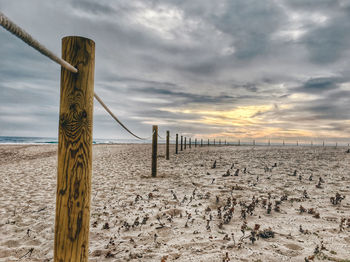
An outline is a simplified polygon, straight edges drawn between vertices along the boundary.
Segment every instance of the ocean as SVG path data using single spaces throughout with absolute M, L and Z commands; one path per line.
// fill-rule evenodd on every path
M 29 137 L 7 136 L 0 136 L 0 144 L 57 144 L 58 142 L 57 138 L 43 137 Z M 152 140 L 125 139 L 103 139 L 97 138 L 93 140 L 93 144 L 143 144 L 152 143 Z M 250 141 L 241 141 L 239 145 L 246 146 L 253 146 L 253 140 Z M 306 141 L 299 141 L 299 146 L 311 146 L 310 142 Z M 267 142 L 256 141 L 255 146 L 267 146 Z M 271 146 L 283 146 L 282 142 L 271 142 Z M 324 146 L 335 146 L 336 144 L 335 142 L 326 142 Z M 344 142 L 338 142 L 337 146 L 349 146 L 349 144 Z M 296 146 L 296 143 L 286 142 L 284 146 Z M 158 144 L 165 144 L 165 139 L 158 138 Z M 322 142 L 317 142 L 319 143 L 314 142 L 312 146 L 322 146 Z M 238 145 L 238 140 L 236 141 L 230 141 L 229 144 L 232 145 Z M 206 146 L 207 144 L 207 139 L 203 139 L 203 145 Z M 175 145 L 175 140 L 171 138 L 170 143 Z M 211 146 L 214 140 L 210 139 Z M 200 139 L 196 142 L 200 143 Z M 216 141 L 216 145 L 218 145 L 218 141 Z M 194 138 L 192 142 L 194 144 Z M 222 146 L 224 143 L 222 141 Z M 180 144 L 180 138 L 179 141 Z
M 43 137 L 27 137 L 7 136 L 0 136 L 0 144 L 55 144 L 59 143 L 57 138 Z M 153 142 L 151 140 L 147 140 L 127 139 L 93 139 L 93 144 L 122 144 L 136 143 L 138 144 L 149 143 Z M 162 143 L 163 139 L 158 142 Z

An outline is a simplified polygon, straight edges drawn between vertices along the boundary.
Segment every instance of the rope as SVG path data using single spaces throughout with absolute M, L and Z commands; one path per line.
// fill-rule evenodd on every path
M 64 68 L 74 73 L 79 71 L 70 64 L 64 60 L 58 57 L 45 47 L 36 40 L 34 38 L 13 22 L 0 11 L 0 25 L 13 34 L 38 51 L 52 60 L 59 64 Z M 112 117 L 127 131 L 132 135 L 137 138 L 141 140 L 147 140 L 147 138 L 142 138 L 136 135 L 127 128 L 109 109 L 98 96 L 95 92 L 94 95 L 97 100 Z
M 21 28 L 18 26 L 2 13 L 0 11 L 0 25 L 13 34 L 24 41 L 24 42 L 52 60 L 59 64 L 66 69 L 74 73 L 78 72 L 79 71 L 70 64 L 64 60 L 58 57 L 45 47 L 37 41 L 30 35 Z
M 99 96 L 95 93 L 94 92 L 94 96 L 96 99 L 103 107 L 112 117 L 115 120 L 128 132 L 135 137 L 141 140 L 147 140 L 147 138 L 142 138 L 136 135 L 132 132 L 117 118 L 109 109 L 104 103 Z

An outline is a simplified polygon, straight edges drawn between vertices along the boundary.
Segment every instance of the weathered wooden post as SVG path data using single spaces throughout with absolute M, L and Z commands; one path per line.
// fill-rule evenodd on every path
M 210 140 L 208 138 L 208 148 L 210 145 Z
M 157 125 L 153 125 L 152 130 L 153 135 L 152 136 L 152 177 L 156 177 L 157 173 L 157 149 L 158 131 L 158 127 Z
M 214 147 L 215 145 L 215 138 L 214 140 Z
M 189 147 L 191 150 L 191 138 L 189 138 Z
M 240 146 L 241 142 L 240 144 L 240 140 L 238 140 L 238 146 Z
M 225 141 L 225 147 L 227 144 L 225 139 Z
M 169 143 L 170 135 L 170 131 L 166 131 L 166 160 L 169 160 Z
M 61 67 L 60 99 L 59 122 L 58 149 L 57 186 L 56 197 L 55 232 L 54 243 L 54 261 L 59 262 L 88 261 L 89 241 L 90 206 L 92 163 L 92 138 L 93 116 L 94 82 L 95 44 L 92 40 L 81 37 L 71 36 L 62 38 L 62 58 L 74 66 L 78 69 L 78 73 L 74 74 Z
M 180 146 L 180 151 L 183 151 L 183 136 L 181 136 L 181 140 L 180 143 L 181 141 Z
M 219 141 L 219 146 L 221 146 L 221 138 Z
M 187 144 L 186 140 L 187 138 L 185 136 L 184 143 L 184 150 L 186 150 L 186 146 Z
M 201 147 L 203 147 L 203 139 L 201 139 Z
M 175 153 L 178 154 L 178 134 L 176 134 L 176 146 Z
M 195 149 L 197 146 L 197 138 L 195 138 Z

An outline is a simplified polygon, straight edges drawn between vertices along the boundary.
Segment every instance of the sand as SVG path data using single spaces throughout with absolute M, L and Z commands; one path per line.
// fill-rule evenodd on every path
M 173 147 L 170 161 L 164 160 L 164 144 L 159 147 L 158 178 L 150 178 L 151 145 L 94 145 L 94 153 L 91 205 L 90 248 L 90 261 L 281 261 L 338 261 L 350 261 L 350 155 L 345 147 L 253 147 L 241 146 L 192 148 L 175 156 Z M 0 145 L 0 261 L 53 261 L 53 251 L 57 146 L 53 145 Z M 336 193 L 346 197 L 338 203 L 331 203 L 330 198 L 335 197 Z M 323 182 L 316 188 L 321 176 Z M 216 168 L 211 167 L 216 159 Z M 221 218 L 217 211 L 220 206 Z M 271 211 L 267 209 L 271 202 Z M 239 168 L 238 176 L 234 175 Z

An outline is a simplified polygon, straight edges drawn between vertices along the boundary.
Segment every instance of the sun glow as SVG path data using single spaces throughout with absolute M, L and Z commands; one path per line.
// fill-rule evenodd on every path
M 186 120 L 186 122 L 207 124 L 211 125 L 232 126 L 244 126 L 257 124 L 261 123 L 262 119 L 263 119 L 262 114 L 263 114 L 274 109 L 274 105 L 256 105 L 252 106 L 239 106 L 233 109 L 229 110 L 221 110 L 209 109 L 211 110 L 203 109 L 175 109 L 163 108 L 162 110 L 168 111 L 174 113 L 190 114 L 200 116 L 195 120 Z
M 314 132 L 296 128 L 283 128 L 276 126 L 271 126 L 280 124 L 278 119 L 275 118 L 276 112 L 278 115 L 278 110 L 289 109 L 291 105 L 254 105 L 250 106 L 241 106 L 228 110 L 204 109 L 177 109 L 163 108 L 162 110 L 174 113 L 198 116 L 191 119 L 182 120 L 182 122 L 189 124 L 207 125 L 219 130 L 224 130 L 218 133 L 216 132 L 207 135 L 208 138 L 238 138 L 242 139 L 247 138 L 266 139 L 270 137 L 285 139 L 297 137 L 311 137 L 316 135 Z

